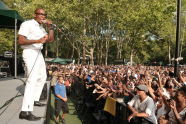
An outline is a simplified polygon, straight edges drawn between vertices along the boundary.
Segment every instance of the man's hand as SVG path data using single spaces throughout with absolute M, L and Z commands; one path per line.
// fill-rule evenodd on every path
M 45 36 L 39 39 L 37 43 L 46 43 L 48 39 L 48 35 L 45 35 Z
M 132 118 L 133 118 L 133 114 L 132 114 L 128 117 L 127 121 L 128 120 L 129 123 Z
M 135 110 L 128 118 L 129 123 L 130 121 L 130 120 L 138 114 L 137 110 L 136 112 Z
M 176 109 L 176 102 L 174 100 L 170 100 L 170 106 L 172 109 Z
M 61 99 L 65 102 L 67 102 L 67 98 L 65 98 Z

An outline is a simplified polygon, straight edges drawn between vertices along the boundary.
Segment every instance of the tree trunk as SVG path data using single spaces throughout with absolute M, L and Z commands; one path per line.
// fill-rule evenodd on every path
M 119 53 L 119 59 L 123 58 L 122 57 L 121 51 L 122 52 L 120 48 Z
M 82 48 L 83 47 L 82 55 L 83 57 L 82 64 L 85 65 L 86 63 L 86 53 L 85 48 L 86 50 L 85 46 L 85 42 L 84 40 L 82 46 L 83 44 Z M 84 17 L 84 23 L 83 36 L 86 36 L 86 27 L 85 23 L 86 21 Z
M 130 64 L 132 67 L 133 63 L 133 50 L 131 50 L 130 59 Z
M 170 51 L 171 53 L 170 46 L 170 39 L 168 42 L 168 54 L 169 64 L 171 64 L 171 54 Z
M 74 56 L 74 47 L 72 47 L 72 51 L 71 58 L 75 57 Z M 74 46 L 74 42 L 72 43 L 73 45 L 71 46 Z
M 59 57 L 59 46 L 58 48 L 59 44 L 58 31 L 57 32 L 56 38 L 57 36 L 56 41 L 56 57 Z
M 96 51 L 97 55 L 96 53 L 97 57 L 97 64 L 101 65 L 103 61 L 103 49 L 102 49 L 104 45 L 103 44 L 103 40 L 99 40 L 101 41 L 97 43 L 97 53 Z
M 119 53 L 120 55 L 119 50 L 119 41 L 117 41 L 117 52 L 116 59 L 119 59 Z
M 122 42 L 120 38 L 119 39 L 117 42 L 117 54 L 116 59 L 121 59 L 122 55 L 121 53 L 122 51 Z
M 90 65 L 94 65 L 94 55 L 93 52 L 94 54 L 94 49 L 92 48 L 90 48 Z
M 109 47 L 109 43 L 111 39 L 111 20 L 109 16 L 109 20 L 107 21 L 109 21 L 108 26 L 108 37 L 109 37 L 108 39 L 106 35 L 106 47 L 105 60 L 105 65 L 109 64 L 108 63 L 108 57 Z
M 106 45 L 105 58 L 105 65 L 109 64 L 107 63 L 108 61 L 108 50 L 109 42 L 107 38 L 106 41 Z
M 80 64 L 80 52 L 77 51 L 78 55 L 77 65 L 78 64 Z
M 83 47 L 82 45 L 83 49 L 82 54 L 83 59 L 82 60 L 82 64 L 85 65 L 86 63 L 86 59 L 85 46 L 83 41 Z

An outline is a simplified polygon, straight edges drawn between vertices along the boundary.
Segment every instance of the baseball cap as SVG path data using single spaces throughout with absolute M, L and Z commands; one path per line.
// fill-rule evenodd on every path
M 138 85 L 136 87 L 138 90 L 148 92 L 148 89 L 146 85 L 142 84 Z

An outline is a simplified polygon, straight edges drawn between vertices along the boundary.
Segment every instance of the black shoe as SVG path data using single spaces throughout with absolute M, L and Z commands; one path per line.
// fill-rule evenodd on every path
M 30 112 L 26 111 L 21 111 L 19 115 L 19 119 L 25 119 L 31 121 L 36 121 L 41 119 L 41 117 L 37 117 Z
M 37 101 L 34 101 L 34 106 L 41 106 L 39 107 L 44 106 L 47 105 L 42 103 L 41 103 Z

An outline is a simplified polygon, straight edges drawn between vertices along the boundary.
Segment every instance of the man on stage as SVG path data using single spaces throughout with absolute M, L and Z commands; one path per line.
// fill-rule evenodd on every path
M 47 16 L 44 9 L 38 8 L 37 10 L 36 8 L 34 15 L 34 19 L 29 20 L 22 23 L 18 33 L 19 34 L 18 39 L 19 45 L 20 43 L 22 50 L 23 48 L 23 52 L 22 56 L 27 70 L 27 77 L 25 89 L 22 106 L 19 116 L 20 119 L 25 119 L 31 121 L 41 120 L 40 119 L 40 117 L 38 117 L 32 114 L 32 113 L 34 106 L 43 106 L 43 104 L 39 102 L 40 96 L 47 77 L 46 73 L 46 69 L 45 62 L 43 56 L 41 52 L 44 43 L 50 42 L 54 41 L 54 31 L 52 26 L 52 22 L 46 19 Z M 48 29 L 48 34 L 46 31 L 43 27 L 43 25 L 46 25 Z

